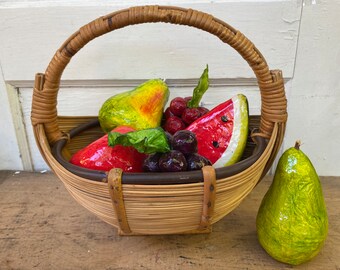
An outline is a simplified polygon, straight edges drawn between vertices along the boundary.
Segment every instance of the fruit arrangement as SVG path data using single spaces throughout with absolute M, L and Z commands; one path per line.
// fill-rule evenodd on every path
M 91 169 L 108 171 L 113 168 L 119 168 L 127 172 L 175 172 L 200 169 L 204 166 L 211 165 L 217 167 L 230 165 L 239 161 L 245 148 L 248 135 L 248 105 L 246 97 L 240 94 L 227 100 L 210 110 L 200 105 L 201 99 L 209 87 L 208 66 L 204 69 L 197 85 L 193 90 L 192 96 L 186 97 L 175 97 L 169 102 L 169 106 L 165 109 L 169 96 L 169 89 L 164 81 L 157 79 L 147 81 L 134 89 L 111 97 L 105 101 L 99 111 L 98 117 L 101 128 L 108 134 L 75 153 L 69 161 L 73 164 Z

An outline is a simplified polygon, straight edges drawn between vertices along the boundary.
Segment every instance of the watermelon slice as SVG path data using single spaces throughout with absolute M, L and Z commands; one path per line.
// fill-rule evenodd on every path
M 134 147 L 130 146 L 124 147 L 126 146 L 118 145 L 112 147 L 108 145 L 108 136 L 107 134 L 77 152 L 71 157 L 70 162 L 75 165 L 90 169 L 97 170 L 109 171 L 113 168 L 121 168 L 125 172 L 143 172 L 142 168 L 143 162 L 146 157 L 146 155 L 138 152 Z M 114 129 L 113 131 L 118 132 L 123 134 L 134 130 L 135 129 L 125 126 L 121 126 Z
M 195 133 L 198 143 L 198 153 L 203 156 L 209 159 L 215 168 L 231 165 L 238 162 L 241 158 L 246 145 L 248 134 L 248 104 L 247 99 L 243 94 L 239 94 L 224 102 L 218 105 L 209 112 L 189 125 L 186 129 Z

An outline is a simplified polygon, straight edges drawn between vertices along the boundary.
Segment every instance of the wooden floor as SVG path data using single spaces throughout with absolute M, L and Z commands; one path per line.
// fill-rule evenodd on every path
M 92 269 L 207 269 L 211 270 L 220 269 L 291 269 L 292 267 L 275 261 L 261 248 L 257 240 L 255 222 L 257 211 L 261 200 L 269 186 L 271 178 L 265 178 L 236 210 L 214 225 L 212 233 L 203 235 L 137 236 L 118 236 L 116 229 L 103 222 L 74 201 L 57 178 L 51 173 L 35 173 L 4 171 L 0 171 L 0 269 Z M 299 269 L 340 269 L 340 178 L 330 177 L 323 177 L 321 180 L 329 217 L 329 234 L 325 246 L 316 258 L 309 262 L 294 268 Z

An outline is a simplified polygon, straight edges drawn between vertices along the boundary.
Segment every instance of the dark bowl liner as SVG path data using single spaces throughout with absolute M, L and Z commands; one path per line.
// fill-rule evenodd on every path
M 196 171 L 174 172 L 158 172 L 152 173 L 148 172 L 142 173 L 132 173 L 124 172 L 122 175 L 122 183 L 125 184 L 161 185 L 174 184 L 185 184 L 203 182 L 203 175 L 201 170 Z M 237 174 L 252 166 L 260 157 L 264 151 L 267 145 L 267 140 L 259 136 L 252 136 L 252 140 L 248 140 L 248 144 L 252 141 L 256 145 L 252 154 L 251 155 L 232 165 L 215 169 L 216 175 L 216 180 L 226 178 Z M 107 182 L 107 178 L 108 172 L 104 171 L 87 169 L 82 167 L 71 164 L 62 154 L 62 150 L 68 144 L 68 139 L 64 138 L 57 141 L 52 148 L 52 153 L 58 162 L 66 169 L 74 174 L 89 180 L 104 182 Z M 72 129 L 69 133 L 70 139 L 71 139 L 87 129 L 99 126 L 98 118 L 83 124 L 82 124 Z

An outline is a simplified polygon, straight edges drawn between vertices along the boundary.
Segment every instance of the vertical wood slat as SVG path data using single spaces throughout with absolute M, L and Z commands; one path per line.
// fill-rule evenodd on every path
M 18 88 L 14 87 L 9 84 L 6 84 L 8 99 L 12 114 L 12 119 L 15 130 L 15 134 L 17 138 L 20 157 L 21 157 L 22 169 L 26 171 L 34 171 L 34 166 L 31 157 L 31 153 L 26 132 L 25 126 L 23 118 L 22 108 L 20 102 L 19 93 Z M 5 126 L 0 128 L 6 128 Z

